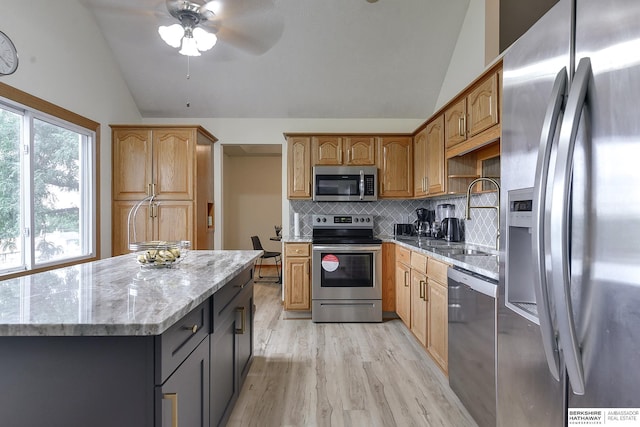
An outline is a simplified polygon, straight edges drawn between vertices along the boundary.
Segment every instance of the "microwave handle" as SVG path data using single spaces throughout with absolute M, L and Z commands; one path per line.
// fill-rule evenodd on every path
M 359 187 L 360 193 L 360 200 L 363 200 L 364 197 L 365 187 L 364 170 L 360 170 L 360 183 Z

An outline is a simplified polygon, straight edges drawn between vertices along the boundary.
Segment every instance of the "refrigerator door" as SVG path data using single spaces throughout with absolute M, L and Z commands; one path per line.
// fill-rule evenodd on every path
M 584 242 L 583 266 L 572 265 L 570 293 L 574 314 L 576 336 L 584 378 L 584 395 L 577 395 L 569 389 L 569 407 L 640 407 L 640 372 L 637 368 L 640 355 L 640 210 L 640 127 L 638 108 L 640 93 L 640 4 L 637 0 L 576 0 L 576 62 L 589 57 L 592 69 L 578 135 L 588 149 L 582 159 L 574 159 L 573 193 L 591 186 L 590 196 L 578 202 L 574 196 L 573 209 L 585 212 L 585 223 L 590 232 Z
M 503 61 L 504 76 L 501 153 L 501 176 L 502 194 L 534 186 L 538 153 L 547 108 L 552 99 L 552 92 L 557 75 L 563 68 L 570 69 L 572 6 L 571 0 L 561 0 L 506 52 Z M 538 321 L 525 318 L 505 305 L 506 272 L 509 265 L 531 264 L 524 271 L 535 271 L 531 255 L 530 232 L 511 234 L 523 239 L 530 238 L 528 243 L 517 241 L 510 242 L 507 217 L 510 209 L 507 196 L 501 199 L 502 246 L 506 250 L 501 255 L 497 331 L 497 426 L 560 426 L 565 422 L 563 374 L 558 381 L 553 378 L 546 357 Z M 528 295 L 535 295 L 533 275 L 509 273 L 509 282 L 521 288 L 530 288 Z M 518 259 L 509 259 L 509 248 L 516 245 L 529 249 L 529 253 L 518 254 Z M 564 372 L 561 357 L 558 372 Z

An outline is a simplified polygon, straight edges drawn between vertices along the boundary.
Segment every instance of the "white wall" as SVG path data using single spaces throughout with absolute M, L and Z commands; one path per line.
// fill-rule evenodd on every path
M 485 0 L 471 0 L 445 77 L 435 108 L 434 113 L 448 102 L 485 70 Z
M 56 1 L 46 0 L 13 1 L 0 0 L 0 29 L 13 40 L 19 55 L 19 67 L 15 74 L 1 77 L 2 82 L 102 124 L 100 132 L 100 150 L 101 166 L 99 183 L 101 196 L 101 257 L 109 257 L 111 253 L 111 139 L 109 123 L 139 122 L 140 115 L 131 95 L 93 18 L 85 8 L 75 0 Z

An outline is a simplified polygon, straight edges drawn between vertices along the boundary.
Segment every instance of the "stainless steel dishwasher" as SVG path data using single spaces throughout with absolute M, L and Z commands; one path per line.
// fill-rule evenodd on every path
M 488 278 L 458 267 L 449 267 L 448 272 L 448 359 L 449 381 L 451 387 L 480 427 L 496 425 L 496 402 L 495 365 L 496 343 L 495 338 L 497 281 Z

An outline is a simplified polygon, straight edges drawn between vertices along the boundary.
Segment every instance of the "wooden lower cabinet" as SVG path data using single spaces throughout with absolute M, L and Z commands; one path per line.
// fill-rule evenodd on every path
M 395 269 L 396 314 L 412 332 L 428 353 L 447 376 L 448 373 L 448 303 L 447 276 L 448 264 L 430 257 L 422 252 L 411 250 L 396 244 L 395 251 L 396 260 Z
M 448 372 L 448 301 L 447 272 L 449 265 L 445 263 L 432 258 L 428 258 L 428 338 L 427 349 L 429 353 L 446 375 Z
M 395 295 L 396 291 L 395 268 L 396 263 L 395 252 L 395 243 L 382 242 L 382 304 L 383 316 L 387 313 L 392 313 L 396 311 L 396 299 Z
M 283 284 L 284 288 L 284 306 L 285 310 L 292 310 L 307 311 L 311 310 L 311 291 L 310 287 L 311 279 L 311 268 L 310 245 L 307 243 L 288 243 L 284 245 L 284 280 Z
M 428 278 L 428 331 L 427 335 L 428 339 L 427 348 L 428 352 L 446 374 L 448 371 L 448 293 L 447 286 Z
M 413 333 L 423 346 L 426 346 L 427 342 L 427 310 L 428 312 L 426 291 L 427 283 L 427 279 L 426 275 L 416 270 L 411 269 L 411 330 Z
M 406 326 L 410 328 L 411 322 L 411 281 L 410 254 L 409 250 L 398 245 L 396 245 L 396 265 L 395 269 L 396 273 L 395 282 L 396 313 L 405 324 Z

